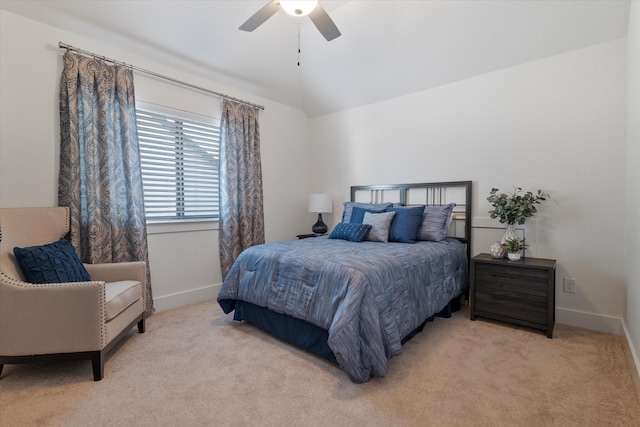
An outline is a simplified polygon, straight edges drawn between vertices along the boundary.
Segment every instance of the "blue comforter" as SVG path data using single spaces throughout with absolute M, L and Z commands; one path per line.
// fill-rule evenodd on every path
M 240 254 L 224 281 L 217 299 L 225 314 L 233 311 L 237 299 L 306 321 L 329 331 L 328 345 L 335 355 L 338 363 L 354 383 L 364 382 L 375 376 L 382 377 L 387 373 L 387 360 L 401 353 L 401 340 L 429 317 L 443 309 L 451 299 L 465 292 L 468 286 L 467 260 L 464 245 L 451 237 L 441 242 L 419 242 L 414 244 L 366 242 L 357 243 L 320 237 L 294 241 L 272 243 L 251 247 Z

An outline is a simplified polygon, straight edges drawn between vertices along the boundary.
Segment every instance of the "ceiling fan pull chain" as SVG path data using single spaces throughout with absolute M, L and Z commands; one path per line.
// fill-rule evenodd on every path
M 299 68 L 300 64 L 300 58 L 301 54 L 300 43 L 300 23 L 298 19 L 298 25 L 297 30 L 298 28 L 298 33 L 297 37 L 298 37 L 297 41 L 298 45 L 298 60 L 297 64 Z

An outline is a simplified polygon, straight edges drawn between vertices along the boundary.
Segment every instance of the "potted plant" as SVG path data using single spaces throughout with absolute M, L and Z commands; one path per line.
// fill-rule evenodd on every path
M 551 197 L 539 189 L 536 194 L 529 191 L 523 192 L 521 187 L 516 187 L 512 193 L 499 193 L 499 189 L 493 187 L 487 200 L 491 203 L 493 209 L 489 211 L 491 219 L 498 218 L 500 223 L 507 223 L 507 231 L 501 243 L 505 243 L 508 240 L 518 239 L 515 230 L 515 224 L 524 224 L 526 219 L 533 216 L 537 211 L 536 205 L 541 203 Z
M 522 240 L 516 238 L 514 239 L 506 240 L 501 246 L 504 252 L 506 252 L 509 260 L 516 261 L 521 258 L 521 252 L 527 249 L 528 245 Z

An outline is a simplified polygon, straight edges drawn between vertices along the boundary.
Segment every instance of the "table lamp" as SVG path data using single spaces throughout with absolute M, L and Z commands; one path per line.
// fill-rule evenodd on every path
M 312 226 L 312 230 L 315 234 L 320 235 L 327 233 L 328 229 L 327 225 L 323 222 L 322 217 L 322 213 L 332 213 L 332 201 L 331 197 L 327 194 L 323 193 L 312 193 L 309 197 L 309 201 L 308 208 L 309 212 L 318 213 L 318 219 L 316 223 Z

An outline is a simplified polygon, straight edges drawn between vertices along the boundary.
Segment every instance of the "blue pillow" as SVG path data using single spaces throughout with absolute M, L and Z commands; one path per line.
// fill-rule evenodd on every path
M 372 213 L 380 213 L 385 212 L 384 208 L 379 209 L 358 207 L 354 206 L 351 215 L 350 219 L 350 223 L 362 223 L 364 218 L 364 214 L 367 212 Z
M 330 234 L 329 239 L 339 239 L 346 240 L 354 242 L 362 242 L 366 237 L 368 233 L 372 226 L 367 224 L 349 223 L 338 223 L 334 229 Z
M 440 206 L 427 206 L 425 209 L 422 222 L 418 236 L 418 240 L 431 241 L 440 241 L 446 238 L 452 218 L 452 213 L 455 203 L 452 203 Z
M 383 210 L 392 205 L 392 203 L 380 203 L 376 204 L 372 203 L 352 202 L 344 202 L 344 209 L 341 223 L 350 223 L 351 216 L 353 208 L 357 207 L 369 209 L 381 209 Z
M 90 280 L 90 276 L 78 256 L 74 248 L 68 240 L 62 238 L 59 241 L 41 246 L 35 246 L 23 248 L 15 247 L 13 251 L 22 269 L 24 275 L 27 282 L 40 284 L 51 283 L 81 282 Z
M 423 220 L 423 213 L 426 206 L 416 206 L 414 207 L 393 207 L 387 208 L 386 212 L 394 212 L 396 213 L 391 224 L 389 235 L 389 240 L 393 242 L 410 243 L 415 243 Z

